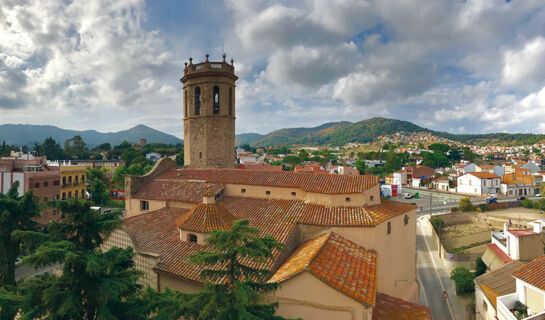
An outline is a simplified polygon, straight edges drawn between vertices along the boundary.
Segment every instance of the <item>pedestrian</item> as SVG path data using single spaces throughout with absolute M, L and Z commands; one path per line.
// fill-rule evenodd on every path
M 443 291 L 443 303 L 446 303 L 447 301 L 448 295 L 446 291 Z

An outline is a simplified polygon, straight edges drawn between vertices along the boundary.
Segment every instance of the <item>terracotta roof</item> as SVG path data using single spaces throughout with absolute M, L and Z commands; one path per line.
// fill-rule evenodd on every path
M 377 293 L 376 305 L 373 309 L 372 316 L 372 320 L 389 320 L 393 319 L 400 320 L 432 320 L 430 309 L 428 307 L 410 302 L 381 293 Z
M 204 182 L 228 184 L 237 184 L 293 188 L 297 188 L 309 192 L 333 194 L 361 193 L 378 184 L 380 179 L 376 176 L 370 175 L 341 175 L 319 174 L 303 172 L 279 171 L 244 170 L 240 169 L 181 169 L 179 170 L 173 170 L 163 173 L 159 178 L 175 178 L 183 180 L 201 180 Z
M 257 164 L 244 164 L 241 169 L 252 170 L 271 171 L 283 171 L 283 169 L 282 165 L 275 165 Z
M 531 229 L 512 229 L 506 231 L 517 237 L 522 237 L 532 235 L 536 235 L 538 234 Z
M 513 261 L 496 270 L 487 272 L 474 279 L 476 284 L 480 287 L 491 303 L 496 307 L 496 297 L 516 292 L 516 281 L 512 276 L 514 272 L 518 270 L 524 266 L 524 264 L 518 261 Z
M 492 173 L 488 172 L 470 172 L 466 174 L 469 174 L 481 179 L 487 179 L 500 178 L 500 177 Z
M 193 203 L 198 203 L 202 202 L 202 198 L 204 193 L 207 189 L 211 190 L 215 195 L 224 188 L 224 184 L 217 184 L 201 182 L 187 181 L 176 179 L 153 179 L 148 182 L 139 189 L 137 191 L 132 197 L 136 199 L 161 200 L 172 200 Z
M 232 224 L 235 219 L 233 215 L 230 214 L 228 210 L 221 205 L 216 203 L 208 204 L 202 203 L 197 205 L 189 211 L 190 212 L 176 221 L 176 225 L 183 230 L 206 233 L 215 230 L 230 230 Z
M 329 233 L 301 244 L 269 280 L 269 282 L 280 282 L 285 281 L 304 270 L 306 270 L 330 286 L 339 291 L 370 307 L 375 305 L 376 298 L 377 278 L 376 274 L 377 262 L 376 251 L 367 249 L 335 233 Z
M 488 248 L 494 252 L 496 256 L 497 256 L 505 263 L 512 261 L 512 259 L 494 243 L 487 243 Z
M 545 290 L 545 255 L 543 255 L 530 262 L 523 267 L 517 271 L 513 273 L 513 276 L 534 286 L 542 290 Z

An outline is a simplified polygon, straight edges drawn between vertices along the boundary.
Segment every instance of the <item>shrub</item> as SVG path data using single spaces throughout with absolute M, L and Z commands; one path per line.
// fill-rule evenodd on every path
M 482 207 L 477 207 L 476 210 L 478 212 L 482 212 L 484 211 L 480 208 Z
M 486 272 L 487 268 L 486 264 L 484 262 L 481 257 L 478 257 L 475 262 L 476 262 L 475 275 L 476 277 Z
M 485 212 L 487 209 L 487 208 L 486 204 L 480 204 L 479 207 L 481 211 L 481 212 Z
M 520 201 L 520 205 L 525 208 L 533 208 L 533 202 L 529 199 L 525 199 Z
M 463 197 L 465 198 L 460 199 L 458 207 L 461 211 L 473 211 L 475 210 L 475 206 L 473 205 L 468 197 Z
M 545 210 L 545 199 L 541 199 L 539 200 L 534 202 L 533 204 L 533 208 L 539 210 Z
M 473 280 L 475 276 L 470 270 L 464 267 L 456 267 L 451 273 L 450 279 L 454 281 L 456 289 L 456 294 L 459 295 L 469 294 L 474 292 L 474 284 Z
M 455 212 L 459 211 L 459 208 L 457 207 L 452 207 L 451 210 L 451 212 Z
M 437 232 L 441 231 L 445 226 L 444 220 L 440 218 L 436 217 L 432 217 L 430 220 L 431 223 L 434 228 Z

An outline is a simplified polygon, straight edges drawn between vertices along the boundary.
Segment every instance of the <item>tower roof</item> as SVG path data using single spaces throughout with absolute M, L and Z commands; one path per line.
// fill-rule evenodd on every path
M 225 231 L 231 229 L 231 225 L 235 218 L 225 207 L 217 203 L 201 203 L 192 208 L 189 213 L 176 221 L 177 227 L 183 230 L 206 233 L 216 230 L 221 230 Z

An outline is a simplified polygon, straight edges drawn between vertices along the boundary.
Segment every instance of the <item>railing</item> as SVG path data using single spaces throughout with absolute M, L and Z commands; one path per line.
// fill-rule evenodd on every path
M 499 320 L 518 320 L 516 316 L 511 311 L 514 307 L 516 302 L 520 301 L 518 293 L 513 293 L 503 296 L 497 297 L 497 315 Z M 545 320 L 545 311 L 540 312 L 540 313 L 523 318 L 521 319 L 528 320 Z
M 492 243 L 494 243 L 501 246 L 506 247 L 506 240 L 505 242 L 503 233 L 497 232 L 491 232 L 492 236 Z

